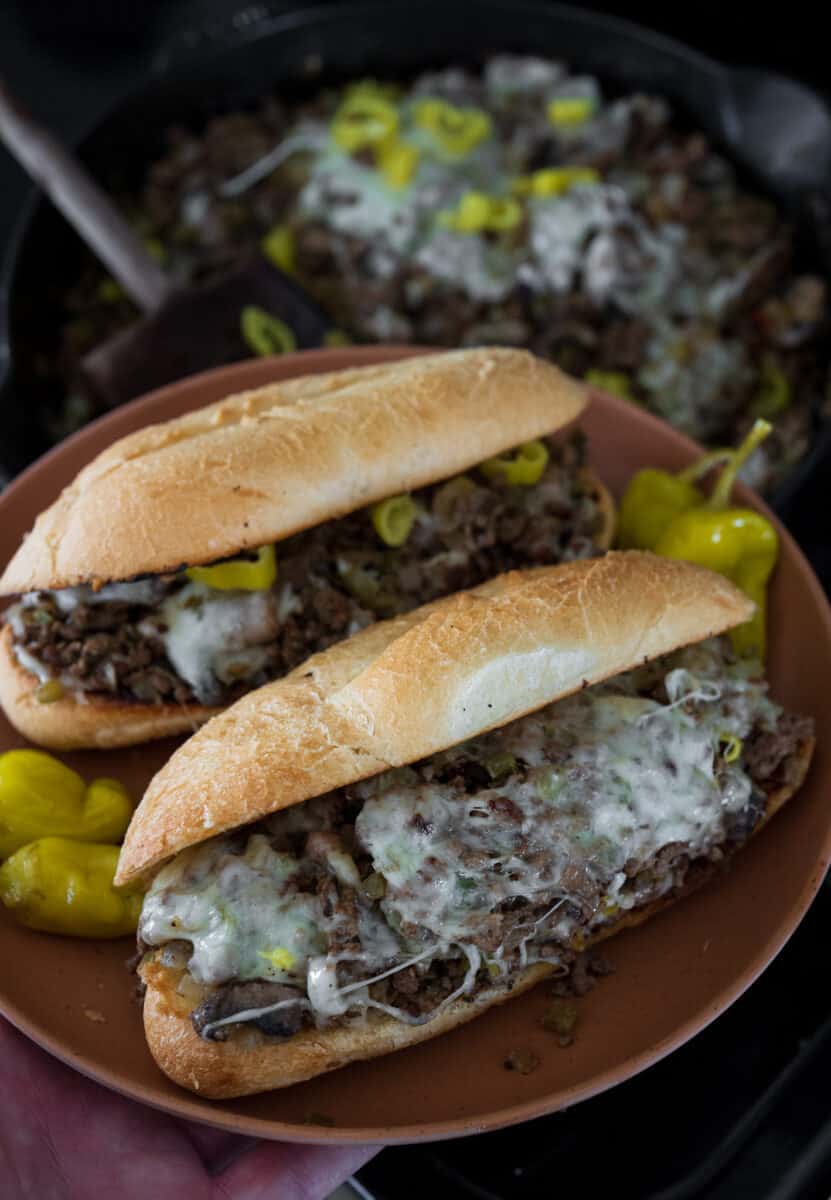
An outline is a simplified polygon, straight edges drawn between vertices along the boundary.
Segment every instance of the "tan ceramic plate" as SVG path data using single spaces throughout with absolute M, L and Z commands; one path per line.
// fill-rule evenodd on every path
M 607 944 L 615 972 L 580 1002 L 580 1033 L 573 1047 L 561 1050 L 539 1024 L 548 1000 L 544 986 L 433 1042 L 366 1064 L 357 1064 L 301 1086 L 235 1102 L 211 1103 L 180 1090 L 160 1074 L 146 1049 L 132 980 L 124 965 L 133 950 L 130 942 L 88 943 L 28 932 L 0 916 L 0 1007 L 19 1028 L 67 1063 L 119 1091 L 176 1114 L 253 1135 L 307 1141 L 416 1141 L 492 1129 L 563 1108 L 632 1076 L 689 1039 L 732 1003 L 766 966 L 794 930 L 816 892 L 831 857 L 831 805 L 829 801 L 831 618 L 821 589 L 794 543 L 782 530 L 782 554 L 772 592 L 770 674 L 777 699 L 816 718 L 819 749 L 808 784 L 789 807 L 738 858 L 729 874 L 679 906 Z M 247 362 L 180 383 L 133 404 L 87 428 L 34 465 L 0 499 L 0 564 L 8 559 L 35 516 L 93 455 L 117 438 L 150 422 L 166 419 L 236 391 L 288 376 L 401 357 L 404 350 L 367 348 L 323 352 Z M 697 453 L 694 444 L 643 412 L 610 396 L 598 395 L 584 419 L 594 466 L 617 493 L 636 469 L 647 464 L 679 469 Z M 174 746 L 168 742 L 122 752 L 74 754 L 67 758 L 81 773 L 118 776 L 138 794 Z M 503 1059 L 512 1049 L 528 1047 L 539 1055 L 542 1065 L 527 1077 L 503 1069 Z M 23 743 L 0 717 L 0 751 Z M 326 1114 L 335 1124 L 325 1130 L 307 1123 L 310 1114 Z

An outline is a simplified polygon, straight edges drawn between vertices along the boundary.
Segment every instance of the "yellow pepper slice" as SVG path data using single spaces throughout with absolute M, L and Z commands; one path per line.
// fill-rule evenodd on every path
M 591 369 L 584 375 L 584 381 L 589 385 L 630 400 L 634 399 L 632 391 L 630 378 L 625 372 L 607 371 L 596 369 Z
M 353 344 L 352 338 L 344 331 L 337 328 L 332 328 L 325 333 L 324 338 L 324 345 L 328 347 L 336 347 L 345 346 Z
M 401 189 L 410 183 L 418 166 L 420 155 L 419 149 L 415 145 L 395 139 L 382 143 L 376 150 L 376 164 L 386 183 L 393 189 Z
M 282 971 L 290 971 L 296 961 L 296 956 L 286 948 L 281 946 L 277 946 L 267 951 L 258 951 L 258 956 L 263 959 L 276 969 Z
M 416 125 L 430 132 L 442 152 L 452 158 L 463 158 L 491 135 L 492 124 L 489 115 L 482 110 L 472 107 L 458 107 L 440 98 L 424 98 L 415 105 L 413 114 Z
M 590 97 L 568 97 L 564 96 L 552 99 L 547 107 L 547 115 L 550 122 L 556 127 L 567 128 L 578 126 L 585 123 L 594 116 L 597 106 L 595 101 Z
M 293 231 L 290 226 L 284 223 L 276 226 L 265 235 L 260 244 L 264 254 L 277 268 L 290 275 L 295 272 L 295 243 Z
M 243 308 L 240 318 L 240 329 L 245 342 L 256 355 L 266 356 L 293 352 L 297 347 L 296 339 L 292 330 L 280 319 L 257 306 L 250 305 Z
M 8 857 L 28 843 L 49 835 L 68 837 L 87 842 L 116 842 L 124 835 L 134 807 L 127 790 L 117 780 L 99 779 L 86 786 L 82 777 L 51 755 L 35 750 L 12 750 L 0 756 L 0 859 Z
M 520 176 L 515 179 L 512 186 L 516 194 L 543 198 L 562 195 L 575 186 L 582 184 L 594 185 L 600 182 L 600 175 L 594 168 L 579 166 L 564 166 L 541 169 L 528 176 Z
M 536 484 L 543 475 L 549 459 L 549 452 L 544 443 L 538 440 L 531 440 L 519 446 L 512 457 L 497 456 L 480 464 L 479 469 L 487 478 L 501 480 L 510 485 L 518 485 L 527 486 Z
M 255 559 L 237 558 L 211 566 L 196 566 L 187 569 L 185 573 L 192 580 L 206 585 L 217 590 L 265 591 L 271 587 L 277 576 L 276 552 L 274 545 L 267 545 L 260 548 Z
M 335 115 L 331 125 L 331 135 L 334 142 L 339 148 L 349 154 L 390 141 L 396 137 L 399 125 L 399 117 L 395 105 L 378 91 L 367 87 L 358 87 L 348 93 Z
M 117 890 L 113 884 L 120 849 L 113 845 L 91 844 L 60 837 L 44 837 L 21 848 L 0 867 L 0 899 L 20 922 L 30 928 L 51 933 L 92 938 L 118 938 L 135 932 L 142 905 L 142 892 L 136 885 Z
M 383 500 L 371 507 L 370 514 L 373 525 L 378 535 L 385 544 L 392 547 L 398 547 L 404 544 L 409 536 L 417 514 L 417 507 L 409 495 L 403 494 Z
M 522 220 L 522 208 L 516 199 L 508 197 L 492 197 L 477 191 L 469 191 L 464 194 L 456 210 L 444 210 L 439 213 L 437 219 L 441 226 L 463 234 L 476 234 L 484 232 L 506 232 L 516 227 Z
M 725 762 L 729 764 L 738 760 L 741 755 L 743 748 L 743 742 L 741 738 L 731 733 L 725 733 L 720 736 L 719 740 L 720 744 L 724 745 L 723 758 Z

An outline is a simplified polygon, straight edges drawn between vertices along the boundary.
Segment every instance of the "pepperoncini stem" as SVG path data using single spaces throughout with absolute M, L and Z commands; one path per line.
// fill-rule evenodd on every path
M 185 573 L 188 578 L 217 590 L 267 591 L 277 578 L 277 564 L 275 547 L 270 544 L 260 548 L 255 559 L 237 558 L 211 566 L 195 566 L 187 569 Z
M 497 456 L 481 463 L 479 469 L 488 479 L 500 479 L 510 485 L 530 486 L 536 484 L 543 475 L 549 459 L 549 452 L 544 443 L 538 440 L 532 440 L 519 446 L 512 457 Z
M 708 508 L 716 510 L 724 508 L 727 504 L 738 472 L 757 447 L 768 437 L 772 430 L 772 424 L 761 418 L 756 420 L 753 426 L 741 444 L 733 453 L 728 465 L 722 473 L 715 486 L 707 503 Z
M 683 482 L 693 482 L 709 472 L 713 468 L 721 463 L 727 463 L 736 451 L 729 447 L 714 450 L 702 456 L 685 469 L 677 473 L 677 479 Z
M 403 494 L 388 498 L 372 506 L 370 513 L 373 525 L 378 535 L 385 544 L 392 547 L 398 547 L 404 544 L 409 536 L 417 515 L 417 508 L 410 496 Z

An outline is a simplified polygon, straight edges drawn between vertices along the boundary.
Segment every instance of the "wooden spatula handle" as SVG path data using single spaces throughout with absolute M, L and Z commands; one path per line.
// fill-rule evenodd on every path
M 0 138 L 17 161 L 30 176 L 39 183 L 55 205 L 89 247 L 108 268 L 134 302 L 146 313 L 155 311 L 171 291 L 169 280 L 104 192 L 60 142 L 28 113 L 0 77 Z

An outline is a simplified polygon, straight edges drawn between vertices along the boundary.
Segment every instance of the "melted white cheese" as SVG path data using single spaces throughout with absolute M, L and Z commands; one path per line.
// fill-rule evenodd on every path
M 274 852 L 263 835 L 252 836 L 243 854 L 233 854 L 226 840 L 218 839 L 178 857 L 158 874 L 144 902 L 138 935 L 151 946 L 178 939 L 189 940 L 194 948 L 188 970 L 197 981 L 210 984 L 230 979 L 263 978 L 289 982 L 304 978 L 307 959 L 323 949 L 320 906 L 316 896 L 296 893 L 298 862 L 291 855 Z M 293 960 L 290 967 L 282 968 L 268 955 L 277 948 L 287 951 Z
M 277 602 L 273 591 L 218 591 L 194 581 L 166 600 L 159 611 L 165 629 L 160 633 L 168 658 L 180 677 L 190 684 L 199 700 L 206 704 L 217 698 L 217 678 L 224 681 L 234 677 L 233 666 L 258 668 L 257 652 L 264 662 L 264 651 L 258 651 L 258 645 L 267 642 L 277 631 Z

